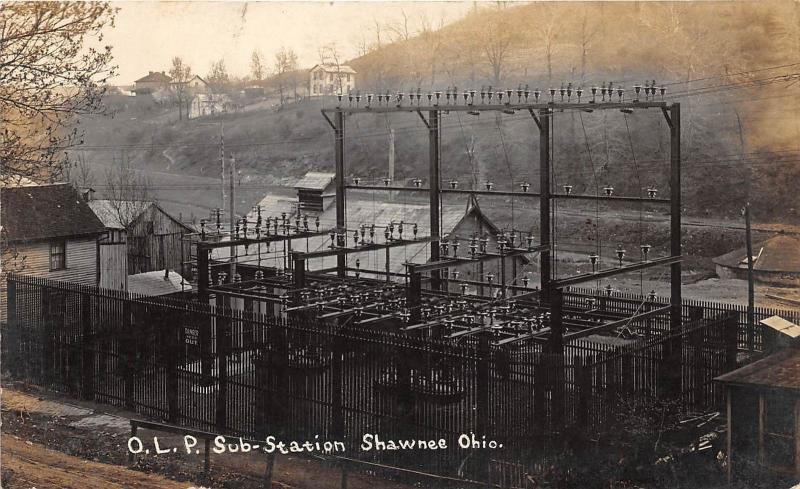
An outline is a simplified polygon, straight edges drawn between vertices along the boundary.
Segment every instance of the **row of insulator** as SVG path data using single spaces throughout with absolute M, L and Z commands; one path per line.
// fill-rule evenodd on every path
M 474 90 L 460 91 L 455 87 L 440 91 L 428 92 L 424 94 L 420 90 L 408 92 L 387 92 L 383 94 L 367 94 L 363 96 L 358 92 L 346 95 L 338 94 L 339 107 L 345 97 L 350 107 L 360 107 L 363 97 L 366 108 L 372 107 L 374 101 L 380 107 L 411 105 L 426 105 L 430 106 L 449 105 L 510 105 L 514 103 L 538 103 L 549 94 L 549 103 L 573 102 L 573 95 L 577 103 L 581 103 L 584 95 L 591 96 L 589 103 L 603 102 L 613 102 L 615 95 L 618 102 L 624 102 L 626 90 L 623 86 L 614 86 L 612 81 L 607 84 L 603 83 L 600 87 L 593 86 L 585 90 L 583 87 L 573 87 L 572 83 L 558 88 L 550 88 L 544 92 L 538 89 L 530 90 L 528 86 L 495 91 L 491 87 Z M 654 82 L 633 86 L 634 102 L 638 101 L 643 92 L 646 101 L 654 100 L 659 93 L 663 101 L 667 88 L 663 86 L 657 87 Z
M 647 261 L 649 258 L 649 253 L 652 247 L 648 244 L 643 244 L 639 246 L 644 261 Z M 626 250 L 622 248 L 622 245 L 618 245 L 615 252 L 619 261 L 620 266 L 622 266 L 622 261 L 626 255 Z M 593 253 L 589 255 L 589 261 L 592 266 L 593 272 L 600 259 L 599 254 Z

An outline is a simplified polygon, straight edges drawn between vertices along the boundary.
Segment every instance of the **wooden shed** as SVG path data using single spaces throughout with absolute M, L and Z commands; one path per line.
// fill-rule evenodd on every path
M 795 481 L 800 480 L 800 346 L 793 345 L 746 366 L 714 379 L 726 386 L 727 398 L 727 431 L 728 479 L 739 478 L 747 468 L 767 471 Z
M 183 235 L 195 231 L 191 227 L 168 213 L 155 202 L 95 200 L 91 204 L 94 209 L 105 209 L 101 212 L 110 213 L 125 230 L 127 247 L 127 275 L 166 269 L 181 271 L 183 262 L 188 261 L 190 245 L 182 241 Z M 128 209 L 127 215 L 118 211 L 122 207 Z M 126 207 L 120 204 L 128 204 Z

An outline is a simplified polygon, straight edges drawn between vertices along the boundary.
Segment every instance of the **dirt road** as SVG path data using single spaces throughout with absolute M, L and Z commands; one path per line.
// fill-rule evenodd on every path
M 118 466 L 88 461 L 45 448 L 44 446 L 3 434 L 2 441 L 3 487 L 25 489 L 35 488 L 72 489 L 101 488 L 109 489 L 142 488 L 186 489 L 194 484 L 173 481 L 157 475 L 147 474 Z

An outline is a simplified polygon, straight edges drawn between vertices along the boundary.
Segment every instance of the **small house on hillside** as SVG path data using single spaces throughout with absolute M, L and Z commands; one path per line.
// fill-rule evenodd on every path
M 344 94 L 356 89 L 356 76 L 357 72 L 351 67 L 346 65 L 326 64 L 317 64 L 309 70 L 309 92 L 311 96 L 318 96 Z
M 800 285 L 800 237 L 779 235 L 757 244 L 753 245 L 753 265 L 754 279 L 760 282 L 781 285 Z M 747 279 L 748 265 L 746 247 L 742 247 L 713 259 L 716 266 L 717 275 L 721 278 Z
M 211 116 L 235 112 L 239 111 L 241 107 L 231 99 L 231 97 L 225 94 L 201 93 L 197 93 L 190 102 L 188 116 L 191 119 L 207 116 Z
M 4 188 L 0 194 L 0 236 L 2 240 L 2 255 L 3 269 L 7 271 L 90 285 L 98 284 L 98 240 L 105 232 L 105 227 L 72 185 L 61 184 Z M 5 303 L 5 282 L 0 287 L 0 301 Z M 6 311 L 3 307 L 2 314 L 4 319 Z
M 102 220 L 109 231 L 124 230 L 124 239 L 127 252 L 127 275 L 166 269 L 170 270 L 181 271 L 184 263 L 189 259 L 190 245 L 183 240 L 184 235 L 194 232 L 192 228 L 171 215 L 154 202 L 135 201 L 92 200 L 89 204 L 96 214 Z
M 142 95 L 151 94 L 169 88 L 172 79 L 162 71 L 163 72 L 156 72 L 150 71 L 149 74 L 135 81 L 134 92 L 138 95 Z

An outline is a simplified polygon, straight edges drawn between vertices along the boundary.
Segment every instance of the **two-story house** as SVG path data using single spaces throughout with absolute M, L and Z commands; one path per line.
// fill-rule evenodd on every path
M 312 96 L 320 96 L 342 94 L 346 94 L 356 89 L 356 76 L 357 72 L 351 67 L 346 65 L 326 64 L 317 64 L 309 70 L 309 94 Z
M 3 272 L 13 272 L 97 286 L 99 281 L 98 252 L 98 240 L 107 230 L 79 193 L 71 184 L 62 184 L 16 187 L 5 187 L 0 194 L 0 236 L 2 243 Z M 5 303 L 5 283 L 0 283 L 0 302 Z M 7 312 L 2 308 L 2 320 Z
M 154 72 L 150 71 L 149 74 L 135 81 L 135 85 L 134 92 L 139 95 L 151 94 L 160 90 L 169 89 L 170 85 L 172 79 L 162 71 L 163 72 Z

